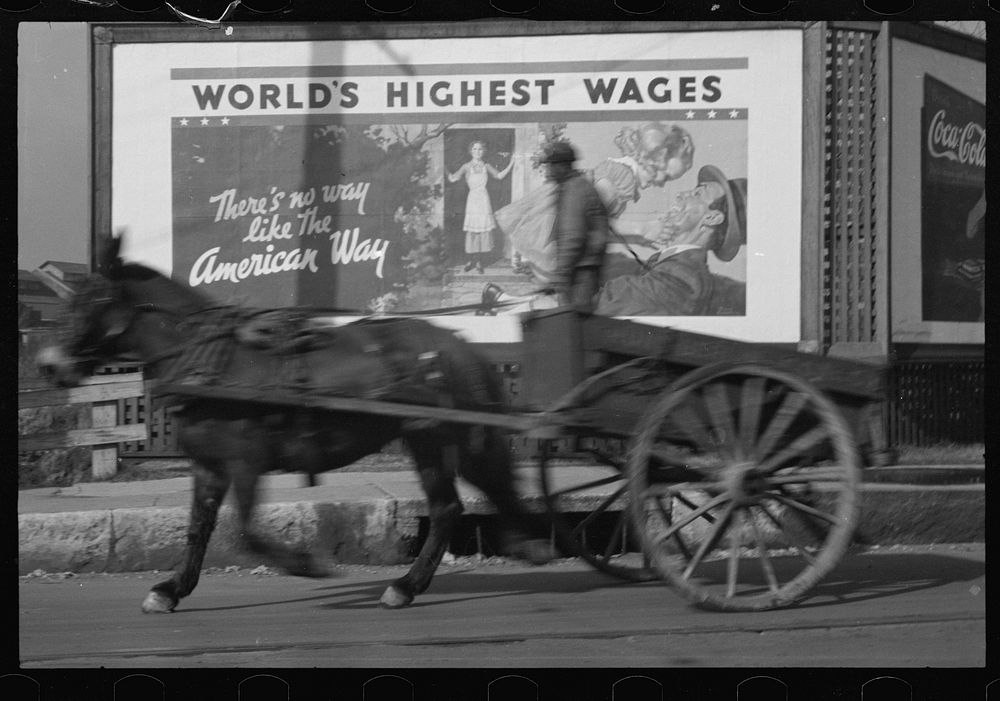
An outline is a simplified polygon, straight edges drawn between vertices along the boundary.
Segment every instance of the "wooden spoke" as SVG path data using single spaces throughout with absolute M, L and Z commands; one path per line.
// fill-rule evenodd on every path
M 775 592 L 779 590 L 778 582 L 771 562 L 767 553 L 767 549 L 766 540 L 761 532 L 752 512 L 749 512 L 749 520 L 758 551 L 760 564 L 770 591 Z
M 761 457 L 757 454 L 756 440 L 760 417 L 760 411 L 764 401 L 764 390 L 766 382 L 766 378 L 755 376 L 747 379 L 742 385 L 739 427 L 739 439 L 744 451 L 744 458 L 757 460 Z
M 678 426 L 693 441 L 701 452 L 713 452 L 715 445 L 705 428 L 704 422 L 690 406 L 684 406 L 671 413 L 670 420 Z
M 676 532 L 674 536 L 675 540 L 685 559 L 685 560 L 690 561 L 693 556 L 691 550 L 688 545 L 680 534 L 680 532 Z
M 683 516 L 680 520 L 672 522 L 666 532 L 660 535 L 659 540 L 665 540 L 673 535 L 673 533 L 688 525 L 697 519 L 704 517 L 707 512 L 725 502 L 730 498 L 725 494 L 720 494 L 694 510 Z M 718 528 L 721 524 L 715 523 L 714 527 Z
M 743 459 L 742 447 L 737 439 L 727 387 L 721 382 L 715 382 L 706 386 L 704 393 L 705 404 L 707 408 L 714 428 L 721 434 L 721 438 L 717 443 L 720 450 L 726 457 L 739 460 Z
M 599 516 L 607 511 L 608 507 L 626 490 L 627 485 L 623 485 L 606 498 L 573 529 L 573 534 L 578 535 L 592 522 Z
M 669 526 L 672 523 L 673 519 L 671 511 L 664 506 L 662 499 L 657 496 L 652 499 L 656 505 L 656 509 L 660 514 L 665 524 Z
M 714 547 L 724 533 L 735 508 L 734 502 L 729 502 L 720 518 L 712 527 L 707 537 L 703 540 L 694 556 L 688 564 L 681 576 L 685 579 L 689 579 L 695 568 Z
M 805 528 L 815 541 L 820 542 L 825 540 L 831 529 L 831 524 L 825 520 L 805 515 L 798 511 L 786 509 L 785 516 Z M 791 492 L 783 486 L 778 486 L 777 493 L 796 500 L 806 505 L 810 505 L 815 494 L 810 488 L 805 492 Z
M 731 598 L 735 595 L 738 576 L 741 541 L 742 509 L 736 508 L 733 513 L 732 520 L 732 526 L 729 533 L 730 549 L 727 566 L 727 584 L 726 597 Z
M 695 504 L 679 493 L 674 495 L 675 498 L 687 507 L 692 510 L 697 508 Z M 709 513 L 705 513 L 704 518 L 710 523 L 714 523 L 716 518 Z
M 807 545 L 802 543 L 797 537 L 790 533 L 783 523 L 762 503 L 757 505 L 765 514 L 772 523 L 781 531 L 789 545 L 799 552 L 800 556 L 810 564 L 815 564 L 815 559 L 807 550 Z
M 816 427 L 799 437 L 777 453 L 759 463 L 758 470 L 762 473 L 766 473 L 778 468 L 786 461 L 803 453 L 827 440 L 830 436 L 823 425 Z
M 820 519 L 834 525 L 840 525 L 843 521 L 838 517 L 802 503 L 787 496 L 773 492 L 768 492 L 768 496 L 786 505 L 812 517 Z
M 786 396 L 764 433 L 757 442 L 756 453 L 759 460 L 770 454 L 770 453 L 776 443 L 785 432 L 806 405 L 808 398 L 804 393 L 792 391 Z
M 657 497 L 655 500 L 657 507 L 665 524 L 671 525 L 673 520 L 672 515 L 669 510 L 664 507 L 662 500 Z M 673 533 L 673 538 L 684 555 L 686 559 L 690 560 L 691 553 L 681 535 L 680 530 Z M 692 509 L 696 507 L 691 502 L 684 500 Z M 714 523 L 714 518 L 709 514 L 705 515 Z

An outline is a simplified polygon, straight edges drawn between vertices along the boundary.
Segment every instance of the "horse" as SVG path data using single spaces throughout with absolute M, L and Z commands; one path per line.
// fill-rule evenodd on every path
M 268 540 L 251 526 L 259 476 L 270 471 L 298 471 L 313 475 L 353 463 L 398 438 L 408 448 L 428 504 L 430 529 L 408 573 L 388 584 L 380 600 L 381 607 L 393 609 L 410 605 L 430 585 L 463 508 L 454 484 L 457 474 L 484 492 L 497 509 L 506 554 L 540 565 L 554 557 L 547 540 L 528 537 L 531 517 L 518 502 L 507 438 L 502 428 L 431 420 L 415 412 L 412 418 L 268 403 L 266 392 L 236 399 L 211 391 L 213 371 L 237 386 L 263 388 L 282 374 L 293 389 L 480 411 L 504 411 L 505 396 L 495 371 L 470 343 L 426 320 L 412 317 L 363 318 L 338 326 L 316 324 L 317 310 L 247 310 L 235 305 L 218 305 L 205 295 L 139 263 L 120 258 L 121 237 L 110 237 L 98 261 L 98 269 L 76 293 L 70 303 L 71 329 L 65 342 L 41 350 L 37 359 L 40 370 L 60 386 L 76 386 L 99 365 L 125 356 L 143 363 L 146 378 L 174 389 L 163 400 L 175 405 L 178 445 L 192 461 L 193 491 L 186 545 L 178 568 L 169 578 L 154 585 L 142 603 L 143 613 L 168 613 L 194 591 L 222 499 L 233 488 L 240 529 L 239 546 L 291 575 L 310 577 L 328 574 L 311 555 Z

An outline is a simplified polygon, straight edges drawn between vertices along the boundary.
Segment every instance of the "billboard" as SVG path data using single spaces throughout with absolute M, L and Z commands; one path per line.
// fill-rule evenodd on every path
M 892 251 L 892 341 L 911 343 L 984 343 L 985 330 L 985 179 L 986 153 L 985 66 L 982 62 L 901 40 L 893 41 L 892 161 L 893 165 L 891 233 Z
M 596 184 L 610 213 L 612 228 L 601 307 L 611 314 L 747 340 L 799 341 L 799 271 L 801 160 L 801 71 L 802 34 L 798 29 L 731 32 L 241 42 L 169 43 L 116 43 L 112 52 L 111 226 L 130 231 L 125 256 L 151 265 L 222 302 L 265 307 L 296 305 L 326 308 L 347 314 L 456 311 L 442 320 L 481 340 L 517 340 L 517 319 L 475 316 L 488 282 L 512 296 L 529 295 L 546 286 L 551 270 L 553 185 L 547 182 L 537 156 L 552 141 L 570 142 L 579 156 L 577 167 Z M 712 236 L 700 252 L 679 244 L 684 229 L 711 225 Z M 709 222 L 689 214 L 706 187 L 714 193 Z
M 922 321 L 984 322 L 985 242 L 985 168 L 986 154 L 985 105 L 925 73 L 922 114 L 921 171 L 921 229 Z

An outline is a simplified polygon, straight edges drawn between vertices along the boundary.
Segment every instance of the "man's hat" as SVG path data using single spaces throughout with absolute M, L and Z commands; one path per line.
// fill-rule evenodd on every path
M 546 145 L 542 156 L 538 161 L 542 163 L 573 163 L 578 159 L 575 150 L 569 143 L 563 142 L 553 142 Z
M 747 178 L 741 178 L 730 180 L 715 166 L 707 165 L 700 169 L 698 175 L 698 183 L 715 182 L 722 186 L 725 192 L 725 222 L 720 229 L 720 235 L 713 250 L 716 257 L 722 261 L 730 261 L 735 257 L 741 245 L 746 243 L 747 228 L 746 217 L 746 194 Z

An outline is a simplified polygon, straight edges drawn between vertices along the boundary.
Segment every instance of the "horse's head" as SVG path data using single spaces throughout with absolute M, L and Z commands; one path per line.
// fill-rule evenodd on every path
M 119 256 L 121 237 L 110 237 L 97 261 L 99 273 L 88 277 L 70 300 L 69 318 L 70 330 L 63 344 L 42 348 L 36 359 L 40 371 L 61 386 L 76 386 L 98 366 L 116 359 L 132 356 L 133 360 L 139 348 L 136 323 L 146 311 L 162 311 L 177 314 L 198 305 L 190 299 L 190 293 L 172 295 L 170 286 L 176 284 L 148 268 L 134 264 L 125 264 Z M 156 303 L 162 298 L 163 304 Z

